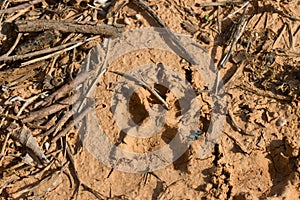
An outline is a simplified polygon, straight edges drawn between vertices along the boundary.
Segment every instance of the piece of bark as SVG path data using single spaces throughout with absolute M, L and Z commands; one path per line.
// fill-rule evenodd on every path
M 100 35 L 113 36 L 124 31 L 124 27 L 120 25 L 120 26 L 104 24 L 101 24 L 93 22 L 68 22 L 62 21 L 46 20 L 42 20 L 28 21 L 24 20 L 22 21 L 17 21 L 13 23 L 14 29 L 17 32 L 38 32 L 52 29 L 55 30 L 62 32 L 69 33 L 71 32 L 76 33 L 83 33 Z

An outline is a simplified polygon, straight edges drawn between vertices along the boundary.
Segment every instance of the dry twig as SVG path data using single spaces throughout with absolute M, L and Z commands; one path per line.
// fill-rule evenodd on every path
M 244 3 L 244 0 L 239 0 L 235 1 L 225 1 L 213 2 L 197 3 L 196 2 L 196 6 L 200 7 L 215 6 L 224 6 L 235 5 Z
M 80 113 L 79 114 L 74 120 L 67 125 L 65 129 L 56 135 L 51 141 L 53 143 L 54 143 L 59 139 L 64 136 L 79 122 L 93 109 L 91 106 L 88 106 L 85 110 Z
M 170 108 L 168 104 L 154 88 L 149 85 L 149 84 L 142 80 L 140 80 L 136 77 L 135 76 L 128 73 L 116 71 L 109 71 L 114 73 L 120 75 L 126 78 L 134 81 L 138 84 L 144 87 L 149 90 L 152 94 L 158 98 L 158 100 L 162 102 L 164 106 L 168 109 Z
M 69 22 L 50 20 L 37 20 L 33 21 L 17 21 L 14 23 L 15 29 L 18 32 L 38 32 L 52 29 L 55 30 L 67 33 L 75 32 L 73 33 L 82 33 L 99 35 L 113 36 L 124 31 L 124 28 L 121 26 L 117 27 L 112 25 L 95 23 L 86 21 L 84 22 Z
M 52 103 L 58 100 L 63 97 L 67 94 L 72 90 L 76 90 L 75 89 L 74 87 L 86 81 L 91 77 L 92 77 L 95 72 L 93 70 L 89 72 L 84 72 L 79 74 L 76 78 L 67 83 L 50 95 L 43 100 L 44 101 L 39 104 L 42 106 L 50 105 Z
M 35 0 L 31 1 L 27 2 L 29 3 L 24 3 L 24 4 L 9 8 L 2 10 L 0 10 L 0 14 L 7 14 L 15 12 L 20 10 L 27 9 L 25 8 L 30 7 L 35 4 L 42 2 L 42 0 Z
M 90 38 L 84 41 L 78 42 L 75 44 L 71 46 L 61 50 L 45 56 L 41 57 L 25 62 L 21 64 L 21 66 L 25 66 L 33 63 L 47 59 L 53 57 L 62 53 L 65 52 L 69 51 L 89 41 L 99 38 L 99 36 L 95 36 L 95 37 Z
M 182 43 L 175 35 L 166 25 L 157 15 L 154 11 L 141 0 L 132 0 L 133 3 L 146 10 L 158 23 L 161 26 L 165 29 L 171 39 L 177 46 L 182 52 L 184 54 L 183 57 L 185 59 L 193 65 L 195 65 L 199 64 L 198 62 L 189 52 L 184 46 Z
M 70 161 L 71 165 L 73 169 L 73 173 L 74 179 L 75 179 L 77 183 L 76 187 L 72 196 L 73 197 L 78 194 L 79 188 L 81 186 L 87 191 L 93 194 L 94 195 L 99 199 L 105 199 L 105 197 L 101 194 L 92 188 L 86 185 L 80 178 L 76 169 L 76 167 L 71 150 L 70 151 L 70 146 L 67 141 L 66 150 L 66 152 Z
M 0 61 L 13 61 L 22 60 L 24 59 L 33 57 L 38 56 L 45 54 L 55 52 L 53 51 L 58 51 L 66 48 L 70 46 L 78 43 L 80 41 L 74 41 L 72 42 L 58 46 L 53 48 L 45 49 L 29 53 L 21 55 L 6 56 L 2 56 L 0 57 Z
M 32 121 L 35 120 L 43 118 L 55 113 L 65 108 L 70 106 L 79 97 L 79 94 L 75 94 L 62 100 L 59 103 L 53 104 L 51 106 L 43 108 L 39 110 L 32 112 L 31 112 L 27 115 L 20 116 L 22 123 L 27 123 Z
M 237 27 L 237 29 L 234 35 L 234 37 L 229 50 L 220 63 L 219 68 L 223 68 L 226 64 L 229 59 L 236 44 L 241 35 L 241 34 L 247 23 L 246 21 L 243 27 L 242 25 L 246 14 L 246 13 L 249 3 L 249 1 L 244 8 L 244 10 L 242 14 L 241 18 Z
M 243 144 L 240 143 L 235 137 L 228 134 L 227 132 L 223 131 L 233 142 L 234 140 L 234 142 L 238 147 L 241 151 L 242 153 L 247 154 L 249 155 L 250 153 Z

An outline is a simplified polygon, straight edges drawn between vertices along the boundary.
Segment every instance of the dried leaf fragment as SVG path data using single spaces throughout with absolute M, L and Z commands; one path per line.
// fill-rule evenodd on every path
M 23 126 L 23 127 L 16 131 L 17 132 L 13 134 L 13 137 L 24 146 L 32 151 L 44 165 L 49 163 L 49 161 L 42 151 L 35 139 L 30 132 L 30 131 L 27 127 Z

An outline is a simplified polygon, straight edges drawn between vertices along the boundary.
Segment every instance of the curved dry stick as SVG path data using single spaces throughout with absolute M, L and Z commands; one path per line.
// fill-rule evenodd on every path
M 88 22 L 88 21 L 80 23 L 81 22 L 67 22 L 63 21 L 47 20 L 41 20 L 27 21 L 23 20 L 25 21 L 16 21 L 14 24 L 15 28 L 17 32 L 38 32 L 48 30 L 55 30 L 66 33 L 85 33 L 90 34 L 99 35 L 113 36 L 124 31 L 124 27 L 120 26 L 108 25 L 109 24 L 100 23 Z

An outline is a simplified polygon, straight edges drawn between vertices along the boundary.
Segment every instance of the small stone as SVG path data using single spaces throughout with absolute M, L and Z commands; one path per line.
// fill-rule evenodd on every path
M 50 146 L 49 142 L 45 142 L 44 146 L 46 151 L 48 151 Z
M 188 63 L 185 59 L 181 59 L 180 62 L 180 64 L 187 64 Z
M 93 4 L 95 5 L 93 6 L 99 7 L 103 6 L 107 1 L 108 0 L 94 0 Z
M 138 21 L 141 21 L 142 20 L 142 16 L 140 14 L 136 14 L 135 17 Z
M 213 188 L 213 184 L 209 183 L 207 185 L 206 183 L 205 191 L 208 192 Z
M 276 122 L 276 125 L 279 126 L 285 126 L 286 124 L 286 119 L 282 117 L 279 117 Z
M 124 22 L 126 25 L 130 25 L 131 23 L 128 17 L 126 17 L 124 18 Z

